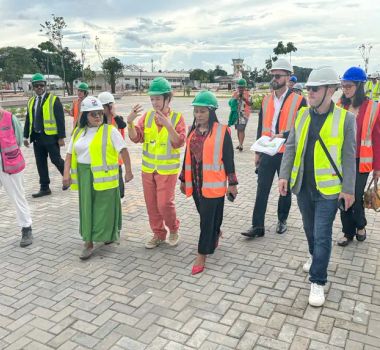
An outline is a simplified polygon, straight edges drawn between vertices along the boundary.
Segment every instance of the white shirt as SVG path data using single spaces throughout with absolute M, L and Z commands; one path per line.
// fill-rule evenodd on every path
M 98 127 L 87 128 L 87 133 L 82 132 L 75 144 L 75 150 L 77 155 L 77 159 L 78 163 L 87 164 L 91 164 L 91 159 L 89 149 L 89 147 L 98 130 Z M 111 132 L 111 141 L 113 146 L 119 154 L 122 149 L 127 148 L 126 142 L 125 142 L 120 133 L 115 127 L 112 127 Z M 73 136 L 70 141 L 67 153 L 72 154 L 73 142 Z
M 276 134 L 276 125 L 279 117 L 280 111 L 284 101 L 286 95 L 288 91 L 288 88 L 287 88 L 283 95 L 282 94 L 278 99 L 274 91 L 273 93 L 274 95 L 274 114 L 272 122 L 271 131 L 273 135 Z

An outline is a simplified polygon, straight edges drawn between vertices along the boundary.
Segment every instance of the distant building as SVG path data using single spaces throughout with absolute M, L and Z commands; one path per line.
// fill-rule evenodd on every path
M 47 85 L 49 90 L 60 89 L 62 89 L 64 84 L 63 85 L 63 81 L 59 76 L 55 75 L 45 75 L 45 77 L 47 81 Z M 16 87 L 19 89 L 23 89 L 25 91 L 31 91 L 32 89 L 31 79 L 34 74 L 24 74 L 22 78 L 16 83 Z
M 173 88 L 181 88 L 189 83 L 190 79 L 190 72 L 160 72 L 132 71 L 124 70 L 123 77 L 117 79 L 116 84 L 116 90 L 135 90 L 147 88 L 152 80 L 156 77 L 161 76 L 167 79 L 171 84 Z M 90 82 L 86 82 L 90 85 L 96 85 L 97 89 L 105 90 L 109 90 L 109 84 L 105 81 L 104 71 L 96 71 L 96 77 L 94 83 Z M 76 87 L 81 83 L 81 79 L 74 80 L 74 87 Z

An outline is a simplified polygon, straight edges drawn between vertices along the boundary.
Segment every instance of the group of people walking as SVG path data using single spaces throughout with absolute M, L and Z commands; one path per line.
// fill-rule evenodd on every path
M 211 91 L 200 91 L 192 102 L 194 119 L 188 131 L 182 113 L 171 108 L 173 95 L 170 83 L 162 77 L 155 78 L 150 84 L 148 92 L 152 107 L 145 113 L 140 105 L 135 105 L 125 120 L 116 114 L 114 96 L 104 91 L 97 97 L 89 96 L 87 83 L 79 85 L 78 98 L 69 112 L 73 117 L 73 129 L 65 160 L 61 158 L 60 147 L 64 146 L 65 130 L 63 107 L 58 98 L 46 91 L 46 81 L 43 75 L 36 73 L 31 80 L 36 95 L 29 100 L 24 130 L 24 145 L 28 147 L 32 142 L 40 181 L 40 190 L 32 195 L 36 198 L 51 195 L 47 156 L 63 176 L 62 189 L 79 190 L 79 231 L 84 242 L 80 258 L 84 260 L 92 257 L 95 242 L 112 243 L 119 239 L 122 222 L 120 198 L 124 196 L 124 183 L 133 180 L 130 157 L 125 140 L 125 128 L 130 140 L 135 143 L 142 143 L 142 184 L 152 235 L 145 243 L 146 249 L 153 249 L 165 242 L 174 247 L 180 242 L 180 225 L 175 206 L 175 188 L 179 178 L 181 192 L 188 197 L 192 196 L 200 218 L 200 232 L 197 256 L 192 268 L 193 276 L 205 270 L 207 256 L 214 253 L 222 236 L 221 229 L 225 197 L 232 201 L 236 198 L 238 181 L 235 169 L 233 144 L 229 127 L 221 124 L 217 115 L 218 101 Z M 258 182 L 251 226 L 243 235 L 249 239 L 265 236 L 265 216 L 269 195 L 275 174 L 279 177 L 279 192 L 277 234 L 283 234 L 288 230 L 287 221 L 291 205 L 291 192 L 296 193 L 311 257 L 302 267 L 310 276 L 311 285 L 309 303 L 314 306 L 322 306 L 325 300 L 323 286 L 327 280 L 327 269 L 331 253 L 332 225 L 339 206 L 344 235 L 337 244 L 345 247 L 356 237 L 359 242 L 366 239 L 366 222 L 362 199 L 366 182 L 371 171 L 376 183 L 380 175 L 380 108 L 378 103 L 366 96 L 365 87 L 367 76 L 361 68 L 353 67 L 347 70 L 341 80 L 331 67 L 320 67 L 312 71 L 306 84 L 308 101 L 291 86 L 293 68 L 285 59 L 278 59 L 271 69 L 271 93 L 263 99 L 258 121 L 257 137 L 284 138 L 286 142 L 273 157 L 264 153 L 256 153 L 252 169 L 257 168 Z M 0 179 L 17 210 L 17 218 L 22 230 L 21 246 L 32 244 L 32 221 L 23 188 L 22 174 L 25 164 L 20 148 L 22 141 L 22 132 L 18 120 L 5 110 L 0 110 L 0 144 L 2 164 Z M 236 125 L 239 143 L 237 149 L 243 152 L 244 132 L 250 116 L 252 102 L 245 79 L 240 79 L 230 102 L 233 120 L 229 125 Z M 344 90 L 338 103 L 333 103 L 332 98 L 340 85 Z M 186 146 L 184 159 L 181 167 L 180 155 L 182 146 Z

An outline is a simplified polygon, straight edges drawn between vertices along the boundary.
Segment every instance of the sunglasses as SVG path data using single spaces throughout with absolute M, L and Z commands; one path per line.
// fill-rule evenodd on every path
M 39 84 L 33 84 L 33 88 L 45 87 L 45 84 L 41 84 L 43 83 Z
M 277 80 L 281 78 L 281 77 L 285 77 L 289 75 L 285 74 L 274 74 L 272 75 L 271 76 L 271 77 Z
M 309 93 L 309 91 L 315 92 L 318 92 L 320 88 L 320 86 L 307 86 L 306 89 Z

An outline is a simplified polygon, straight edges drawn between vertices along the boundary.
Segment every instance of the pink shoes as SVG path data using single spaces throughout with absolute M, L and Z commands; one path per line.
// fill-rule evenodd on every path
M 205 267 L 204 265 L 194 265 L 192 268 L 192 275 L 195 275 L 200 273 L 204 271 Z

